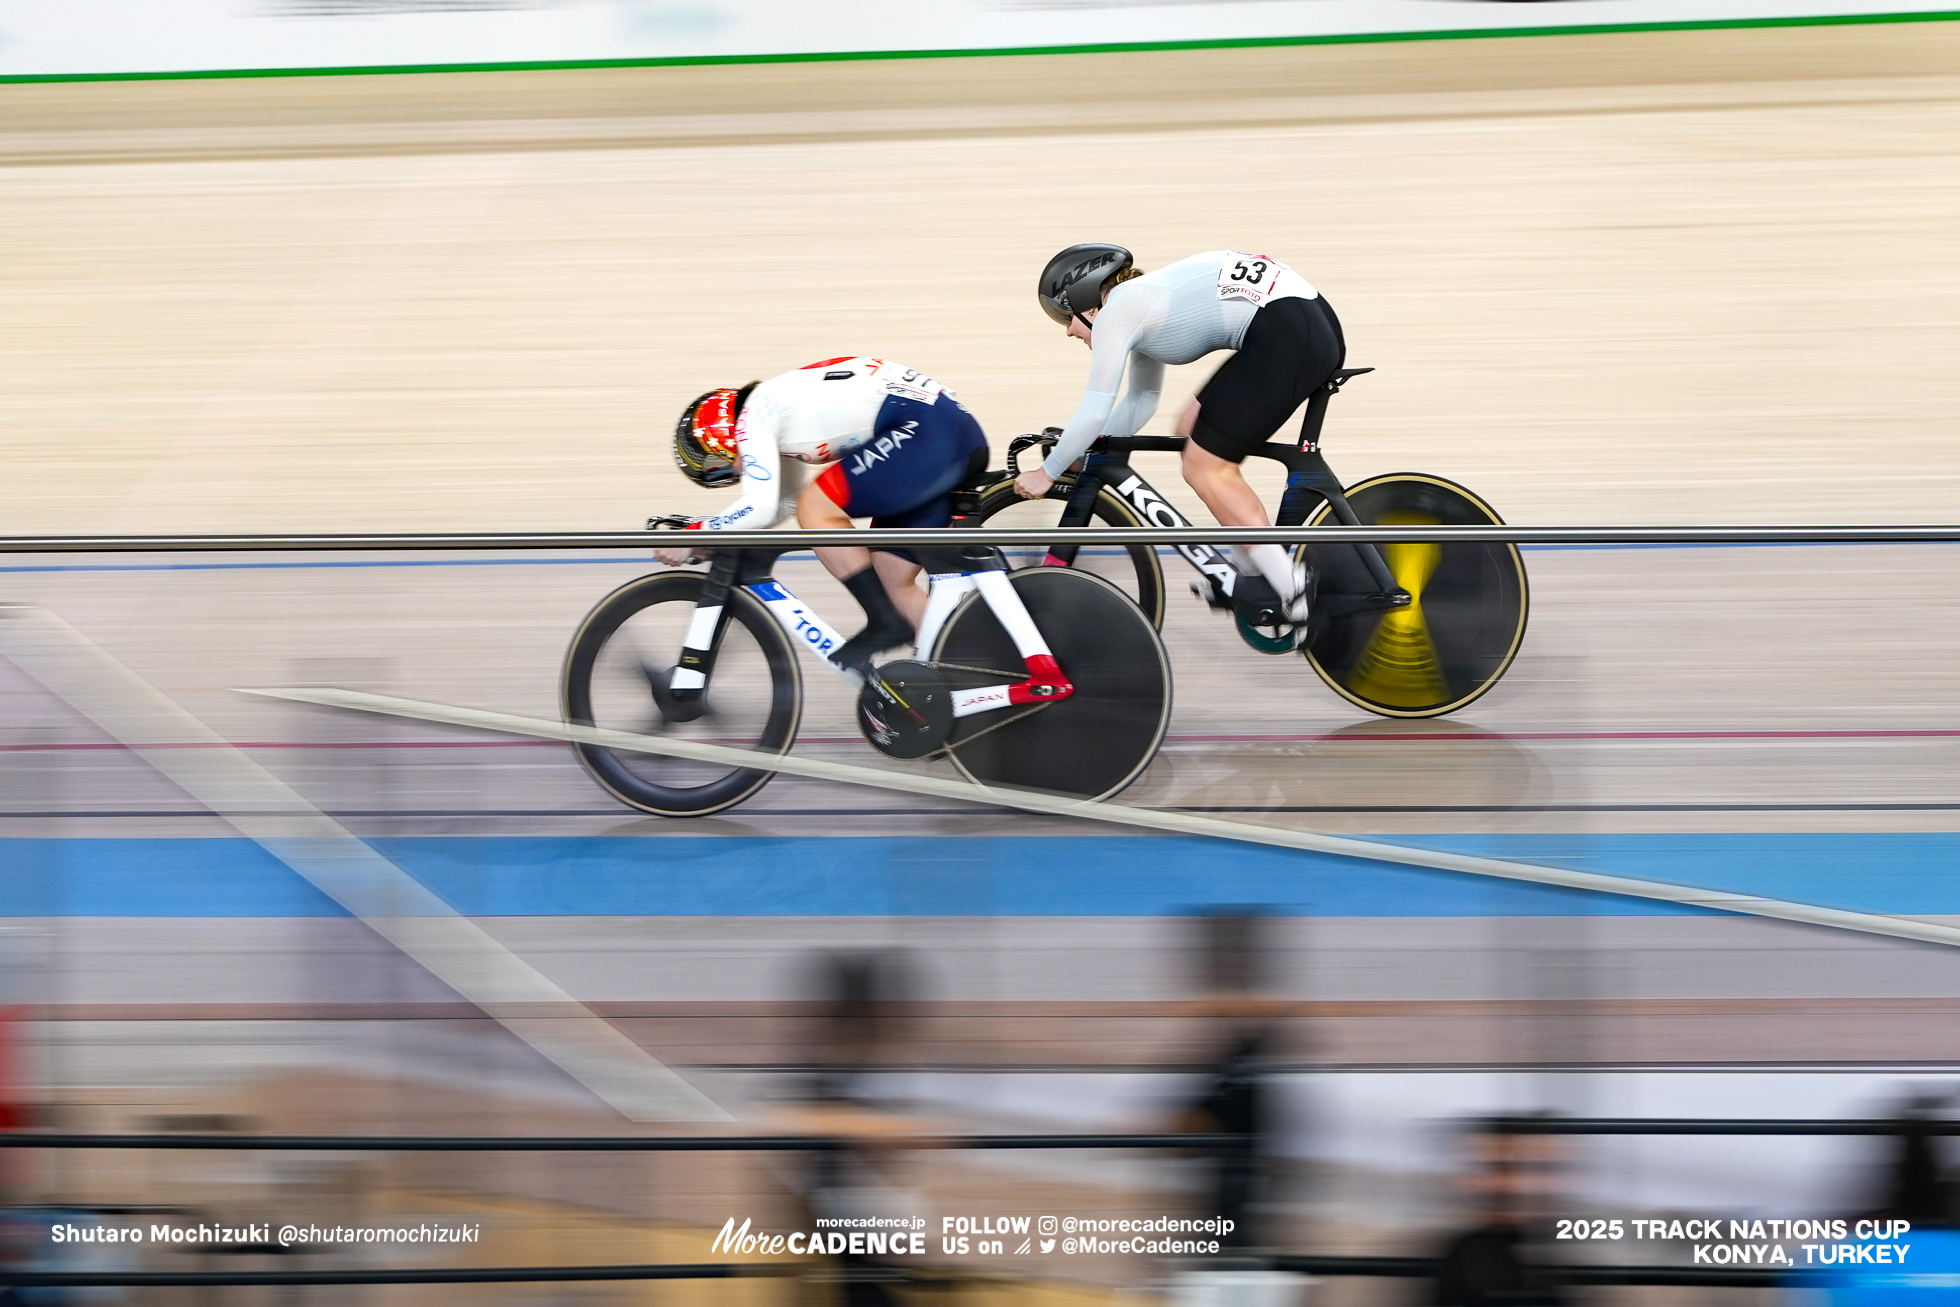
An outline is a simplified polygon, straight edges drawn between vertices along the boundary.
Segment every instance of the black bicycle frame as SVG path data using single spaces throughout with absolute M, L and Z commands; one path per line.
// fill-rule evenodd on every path
M 1171 528 L 1193 525 L 1128 465 L 1130 452 L 1182 452 L 1185 438 L 1157 436 L 1101 437 L 1092 445 L 1070 491 L 1059 525 L 1084 528 L 1092 522 L 1094 501 L 1105 484 L 1147 523 Z M 1297 445 L 1274 441 L 1247 452 L 1252 456 L 1274 459 L 1288 468 L 1288 479 L 1274 524 L 1281 526 L 1304 526 L 1318 502 L 1324 501 L 1342 525 L 1361 525 L 1338 480 L 1320 452 L 1319 439 L 1330 398 L 1352 377 L 1374 369 L 1342 369 L 1310 397 Z M 1221 549 L 1203 544 L 1174 546 L 1197 571 L 1213 580 L 1228 599 L 1241 573 Z M 1409 602 L 1375 544 L 1353 544 L 1380 591 L 1360 598 L 1366 606 L 1392 607 Z M 1054 545 L 1048 552 L 1058 565 L 1073 565 L 1080 545 Z

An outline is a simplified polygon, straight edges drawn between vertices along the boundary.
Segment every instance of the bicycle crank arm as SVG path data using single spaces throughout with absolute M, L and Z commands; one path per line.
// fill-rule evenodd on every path
M 1319 611 L 1326 616 L 1349 616 L 1361 613 L 1409 607 L 1413 598 L 1405 589 L 1386 593 L 1322 595 L 1315 603 Z

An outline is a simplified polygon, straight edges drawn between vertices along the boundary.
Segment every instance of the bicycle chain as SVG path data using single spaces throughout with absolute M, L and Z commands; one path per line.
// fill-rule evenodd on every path
M 1037 713 L 1062 700 L 1052 700 L 1029 705 L 1021 712 L 1003 718 L 953 744 L 949 744 L 931 756 L 938 757 L 951 753 L 955 748 L 964 746 Z M 935 667 L 977 673 L 1012 681 L 1017 676 L 1025 673 L 1007 673 L 996 669 L 940 662 L 930 664 Z

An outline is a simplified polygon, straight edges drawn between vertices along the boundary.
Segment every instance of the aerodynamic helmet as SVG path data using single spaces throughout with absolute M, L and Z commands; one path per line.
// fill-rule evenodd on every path
M 740 388 L 720 388 L 704 393 L 687 406 L 676 425 L 673 450 L 677 465 L 695 484 L 710 488 L 719 488 L 733 484 L 740 479 L 735 429 L 742 405 L 757 382 Z
M 1038 298 L 1045 313 L 1058 324 L 1067 325 L 1070 319 L 1101 308 L 1103 288 L 1110 278 L 1131 267 L 1134 261 L 1131 251 L 1116 245 L 1091 243 L 1072 246 L 1053 257 L 1042 271 L 1038 287 Z

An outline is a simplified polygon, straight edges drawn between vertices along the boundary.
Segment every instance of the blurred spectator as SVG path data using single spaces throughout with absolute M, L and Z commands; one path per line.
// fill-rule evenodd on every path
M 1270 1200 L 1277 1125 L 1272 1075 L 1284 1034 L 1282 1026 L 1293 1006 L 1270 995 L 1270 918 L 1246 911 L 1222 911 L 1197 917 L 1202 994 L 1192 1008 L 1205 1025 L 1211 1071 L 1201 1096 L 1183 1112 L 1178 1125 L 1186 1132 L 1234 1136 L 1232 1140 L 1203 1150 L 1209 1204 L 1204 1213 L 1232 1220 L 1235 1228 L 1222 1242 L 1237 1250 L 1270 1245 L 1276 1236 L 1263 1212 Z
M 1941 1155 L 1940 1137 L 1929 1128 L 1940 1110 L 1951 1102 L 1949 1095 L 1919 1094 L 1906 1097 L 1892 1114 L 1900 1129 L 1891 1137 L 1890 1157 L 1885 1167 L 1876 1208 L 1868 1215 L 1880 1219 L 1904 1219 L 1915 1229 L 1956 1226 L 1955 1184 L 1946 1172 Z
M 1557 1188 L 1557 1175 L 1562 1168 L 1563 1146 L 1557 1136 L 1522 1133 L 1508 1127 L 1505 1118 L 1489 1118 L 1472 1123 L 1465 1137 L 1469 1168 L 1466 1179 L 1475 1211 L 1474 1224 L 1447 1244 L 1429 1302 L 1436 1307 L 1558 1307 L 1566 1301 L 1548 1270 L 1526 1257 L 1530 1227 Z
M 810 1070 L 799 1095 L 801 1102 L 784 1113 L 792 1128 L 838 1141 L 837 1150 L 808 1153 L 802 1193 L 811 1216 L 824 1218 L 909 1217 L 924 1213 L 921 1199 L 895 1182 L 894 1171 L 901 1161 L 899 1150 L 922 1145 L 933 1127 L 880 1109 L 871 1080 L 903 1038 L 903 1029 L 915 991 L 912 969 L 902 953 L 826 954 L 816 959 L 803 990 L 818 1006 L 805 1061 Z M 844 1307 L 892 1307 L 890 1285 L 899 1279 L 897 1270 L 878 1257 L 845 1253 L 838 1257 Z
M 1840 1261 L 1821 1274 L 1821 1288 L 1830 1307 L 1911 1307 L 1952 1302 L 1960 1291 L 1960 1230 L 1956 1230 L 1955 1185 L 1941 1159 L 1940 1137 L 1931 1128 L 1952 1096 L 1922 1094 L 1905 1097 L 1892 1114 L 1898 1128 L 1888 1139 L 1888 1158 L 1881 1173 L 1875 1209 L 1865 1214 L 1866 1219 L 1909 1222 L 1909 1230 L 1860 1242 L 1885 1242 L 1906 1248 L 1902 1263 L 1884 1264 Z

